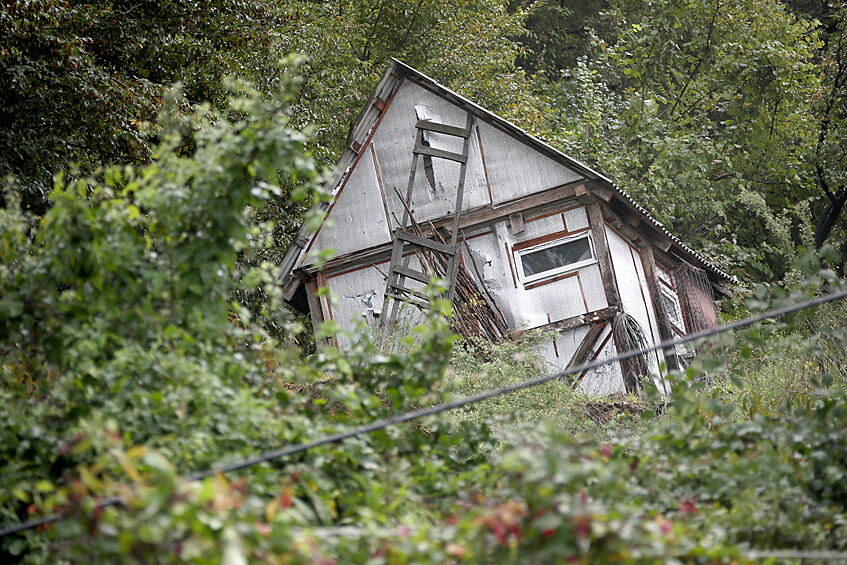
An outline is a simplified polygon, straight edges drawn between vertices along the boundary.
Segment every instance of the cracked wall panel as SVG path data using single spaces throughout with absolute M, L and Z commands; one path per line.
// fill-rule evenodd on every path
M 599 264 L 596 263 L 579 269 L 580 276 L 580 280 L 589 312 L 591 312 L 608 307 L 608 303 L 603 285 Z
M 547 374 L 563 371 L 584 337 L 588 331 L 588 326 L 578 328 L 559 333 L 555 339 L 555 346 L 553 340 L 544 342 L 538 346 L 536 350 L 545 361 L 547 365 Z
M 483 122 L 479 122 L 481 139 L 490 183 L 493 201 L 495 205 L 582 179 L 582 175 L 549 158 L 507 134 Z
M 580 288 L 580 280 L 574 271 L 574 275 L 545 285 L 526 290 L 520 287 L 518 295 L 520 303 L 519 310 L 522 315 L 522 322 L 525 327 L 532 328 L 544 325 L 548 323 L 563 320 L 586 312 Z M 548 313 L 551 318 L 548 322 Z
M 333 294 L 333 319 L 343 330 L 356 333 L 364 331 L 373 337 L 375 328 L 379 325 L 379 317 L 384 310 L 384 295 L 386 283 L 383 273 L 388 273 L 390 263 L 388 261 L 327 277 L 327 283 Z M 401 309 L 402 320 L 404 324 L 397 335 L 407 335 L 413 327 L 423 322 L 425 315 L 416 308 L 404 305 Z M 417 271 L 421 269 L 420 263 L 414 255 L 409 255 L 409 266 Z M 345 336 L 339 336 L 338 341 L 341 348 L 350 346 L 350 340 Z M 407 279 L 406 286 L 417 289 L 424 285 Z
M 373 143 L 379 161 L 389 209 L 397 218 L 402 218 L 403 208 L 393 189 L 396 185 L 405 198 L 417 130 L 415 126 L 418 116 L 451 126 L 465 127 L 467 112 L 407 80 L 400 88 L 374 136 Z M 412 206 L 416 219 L 421 222 L 452 214 L 455 206 L 455 197 L 460 164 L 448 160 L 435 158 L 431 160 L 434 184 L 427 178 L 425 160 L 419 157 L 412 199 Z M 470 147 L 462 209 L 478 207 L 490 203 L 478 148 L 472 136 Z M 431 146 L 456 152 L 461 152 L 463 140 L 452 136 L 427 132 L 427 138 Z
M 372 266 L 333 276 L 327 277 L 327 282 L 334 296 L 333 308 L 334 320 L 344 331 L 364 331 L 371 332 L 377 321 L 373 314 L 382 311 L 385 286 L 385 280 L 381 272 L 388 272 L 388 262 L 377 264 L 378 269 Z M 345 336 L 339 336 L 339 346 L 343 348 L 350 346 L 350 340 Z
M 319 251 L 327 249 L 334 249 L 336 256 L 390 242 L 392 233 L 387 225 L 375 167 L 371 155 L 367 154 L 359 161 L 339 195 L 324 225 L 315 240 L 310 251 L 311 258 Z

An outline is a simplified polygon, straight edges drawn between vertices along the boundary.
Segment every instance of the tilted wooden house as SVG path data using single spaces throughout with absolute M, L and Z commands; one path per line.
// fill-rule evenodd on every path
M 509 334 L 539 327 L 556 333 L 540 352 L 554 369 L 615 355 L 622 346 L 612 327 L 623 311 L 651 344 L 716 324 L 713 295 L 728 295 L 727 285 L 736 281 L 678 240 L 610 180 L 399 61 L 392 61 L 360 116 L 339 163 L 339 174 L 327 187 L 333 194 L 324 224 L 315 234 L 302 230 L 285 255 L 282 266 L 284 297 L 295 307 L 310 314 L 315 326 L 331 319 L 344 328 L 383 326 L 384 333 L 398 330 L 404 310 L 389 307 L 400 300 L 426 307 L 428 299 L 419 291 L 433 271 L 451 282 L 450 295 L 466 326 L 476 324 L 481 333 Z M 588 394 L 608 394 L 624 390 L 627 367 L 616 362 L 579 377 L 578 386 Z M 658 368 L 663 361 L 673 369 L 686 360 L 682 349 L 651 354 L 647 360 L 657 386 L 664 387 Z M 331 248 L 335 257 L 318 267 L 318 253 Z M 329 287 L 335 300 L 316 295 L 319 287 Z

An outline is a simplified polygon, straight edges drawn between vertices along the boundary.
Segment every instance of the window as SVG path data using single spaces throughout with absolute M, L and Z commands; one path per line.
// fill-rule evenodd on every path
M 519 273 L 523 282 L 530 282 L 558 274 L 566 271 L 573 270 L 596 261 L 596 255 L 589 231 L 577 236 L 540 245 L 521 251 L 517 253 Z
M 663 307 L 667 316 L 669 322 L 677 334 L 681 335 L 685 335 L 685 326 L 679 300 L 674 292 L 665 288 L 660 288 L 660 293 Z

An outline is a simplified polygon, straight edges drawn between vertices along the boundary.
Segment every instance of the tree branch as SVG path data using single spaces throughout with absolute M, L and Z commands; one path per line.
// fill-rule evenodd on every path
M 721 7 L 720 2 L 716 2 L 715 9 L 709 27 L 703 52 L 695 67 L 691 72 L 689 78 L 676 100 L 668 115 L 673 116 L 675 110 L 678 106 L 681 100 L 694 78 L 698 74 L 699 70 L 707 56 L 711 46 L 711 41 L 717 16 Z

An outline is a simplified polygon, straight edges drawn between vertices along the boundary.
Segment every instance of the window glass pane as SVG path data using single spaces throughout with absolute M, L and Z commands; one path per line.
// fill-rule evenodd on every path
M 576 240 L 522 255 L 521 260 L 524 276 L 529 276 L 545 272 L 593 258 L 590 245 L 589 239 L 585 237 Z

